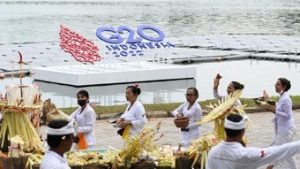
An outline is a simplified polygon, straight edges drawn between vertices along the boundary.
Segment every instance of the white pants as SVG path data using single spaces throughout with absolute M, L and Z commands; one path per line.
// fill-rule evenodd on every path
M 295 135 L 295 131 L 294 129 L 290 129 L 290 130 L 284 132 L 276 135 L 274 136 L 272 145 L 283 145 L 281 144 L 289 143 L 293 141 Z M 289 156 L 291 157 L 286 157 L 283 159 L 274 163 L 274 168 L 272 169 L 297 169 L 296 163 L 294 158 L 292 157 L 294 156 Z
M 182 132 L 182 144 L 184 148 L 188 148 L 192 142 L 194 140 L 199 138 L 200 136 L 200 132 L 198 126 L 197 128 L 193 128 L 188 131 L 189 132 L 183 131 Z

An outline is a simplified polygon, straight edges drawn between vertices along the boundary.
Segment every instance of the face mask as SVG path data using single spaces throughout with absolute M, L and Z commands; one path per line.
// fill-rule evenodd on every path
M 82 107 L 83 106 L 86 104 L 86 100 L 76 100 L 78 101 L 78 105 Z

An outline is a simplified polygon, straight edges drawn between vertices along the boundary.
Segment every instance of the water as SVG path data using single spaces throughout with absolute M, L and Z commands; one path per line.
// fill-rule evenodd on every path
M 157 26 L 166 33 L 166 36 L 178 41 L 184 37 L 190 37 L 204 35 L 253 35 L 259 37 L 263 35 L 286 35 L 294 37 L 300 37 L 300 0 L 189 0 L 185 1 L 179 0 L 81 0 L 0 0 L 0 44 L 4 49 L 16 43 L 26 44 L 33 43 L 37 46 L 46 42 L 58 42 L 59 25 L 64 24 L 91 40 L 97 40 L 95 33 L 96 29 L 103 26 L 119 26 L 124 25 L 134 28 L 142 24 L 148 24 Z M 200 100 L 213 98 L 212 90 L 212 81 L 216 73 L 220 73 L 224 76 L 220 88 L 221 93 L 225 93 L 227 84 L 232 80 L 236 80 L 245 84 L 246 88 L 243 97 L 259 97 L 264 89 L 274 96 L 274 84 L 277 78 L 283 76 L 291 79 L 292 87 L 290 93 L 295 95 L 300 93 L 300 72 L 299 65 L 295 63 L 260 61 L 242 61 L 197 64 L 197 80 L 188 80 L 164 82 L 146 83 L 140 84 L 143 92 L 140 98 L 144 103 L 158 103 L 181 102 L 185 100 L 184 93 L 187 87 L 196 86 L 200 93 Z M 126 103 L 124 94 L 126 85 L 113 85 L 111 86 L 93 87 L 85 88 L 91 92 L 91 100 L 101 105 L 113 105 Z M 77 88 L 38 82 L 44 92 L 43 99 L 50 98 L 60 107 L 76 106 L 75 94 L 81 88 Z M 4 85 L 14 83 L 18 83 L 18 79 L 0 80 L 0 92 L 4 93 Z M 25 78 L 25 83 L 32 83 L 33 78 Z M 9 62 L 2 57 L 1 62 Z
M 175 37 L 190 36 L 212 34 L 249 34 L 262 35 L 260 34 L 275 35 L 281 34 L 300 36 L 300 0 L 221 0 L 189 0 L 185 1 L 179 0 L 89 0 L 45 0 L 41 1 L 35 0 L 0 0 L 0 44 L 31 42 L 39 42 L 58 41 L 58 32 L 60 24 L 64 24 L 69 26 L 90 39 L 96 39 L 95 35 L 95 31 L 98 27 L 105 26 L 115 26 L 126 25 L 135 28 L 141 24 L 151 24 L 159 27 L 166 33 L 168 37 Z
M 200 96 L 199 101 L 213 98 L 212 86 L 214 77 L 217 73 L 221 73 L 223 77 L 221 81 L 219 90 L 221 94 L 225 94 L 227 85 L 231 80 L 237 80 L 245 85 L 245 89 L 242 97 L 252 98 L 261 96 L 263 90 L 267 90 L 270 95 L 276 95 L 274 88 L 274 84 L 279 77 L 285 77 L 291 80 L 292 87 L 290 91 L 292 95 L 300 94 L 300 68 L 300 64 L 279 62 L 261 61 L 239 61 L 214 63 L 196 64 L 197 70 L 197 75 L 196 80 L 187 80 L 145 83 L 141 83 L 140 85 L 142 92 L 140 99 L 143 103 L 160 103 L 183 102 L 185 99 L 185 91 L 188 87 L 195 86 L 198 88 Z M 76 93 L 81 89 L 87 89 L 90 93 L 91 101 L 101 105 L 117 105 L 126 103 L 125 94 L 126 84 L 122 85 L 100 86 L 93 87 L 79 88 L 40 82 L 35 82 L 39 84 L 43 92 L 43 99 L 51 98 L 59 107 L 65 107 L 76 106 Z M 19 83 L 18 79 L 5 79 L 0 86 L 0 91 L 4 91 L 4 85 L 14 83 Z M 32 78 L 26 78 L 25 83 L 32 83 Z

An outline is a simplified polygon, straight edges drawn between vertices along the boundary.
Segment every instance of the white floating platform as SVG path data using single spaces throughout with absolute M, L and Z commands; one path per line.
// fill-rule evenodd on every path
M 227 55 L 232 56 L 249 56 L 259 53 L 261 54 L 268 53 L 272 55 L 285 58 L 300 58 L 300 36 L 270 35 L 206 35 L 204 36 L 168 37 L 168 41 L 176 45 L 176 48 L 171 48 L 152 50 L 144 50 L 144 56 L 129 56 L 116 58 L 113 54 L 109 54 L 104 44 L 99 44 L 98 41 L 94 41 L 100 48 L 99 54 L 103 57 L 101 63 L 105 62 L 108 63 L 122 60 L 131 61 L 163 60 L 178 60 L 179 62 L 183 60 L 191 60 L 194 58 L 202 61 L 201 57 L 205 57 L 207 58 L 212 57 L 212 59 L 207 59 L 210 61 L 221 56 Z M 18 69 L 18 64 L 16 63 L 19 58 L 18 50 L 23 54 L 23 59 L 26 63 L 32 61 L 31 67 L 41 66 L 42 67 L 63 66 L 80 64 L 69 54 L 63 51 L 60 47 L 58 42 L 43 42 L 39 43 L 9 44 L 0 44 L 0 70 L 5 71 L 3 72 L 12 71 Z M 30 66 L 24 66 L 26 70 Z M 204 59 L 202 60 L 206 62 L 208 60 Z M 10 62 L 15 60 L 15 63 Z
M 129 62 L 125 63 L 100 64 L 94 65 L 74 65 L 60 66 L 42 67 L 34 68 L 33 71 L 35 73 L 34 80 L 47 82 L 67 85 L 74 86 L 85 86 L 102 85 L 117 84 L 139 82 L 167 81 L 169 80 L 192 79 L 196 78 L 196 67 L 192 66 L 183 66 L 157 63 L 143 62 Z

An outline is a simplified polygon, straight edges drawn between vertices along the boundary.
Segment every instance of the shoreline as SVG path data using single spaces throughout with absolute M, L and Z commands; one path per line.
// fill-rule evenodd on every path
M 164 103 L 148 104 L 144 104 L 147 116 L 151 118 L 172 117 L 171 112 L 177 108 L 183 102 L 177 103 L 179 102 L 175 103 Z M 127 105 L 104 106 L 95 105 L 95 111 L 97 116 L 97 120 L 100 120 L 114 118 L 123 113 L 126 108 Z M 261 108 L 257 106 L 256 105 L 253 99 L 254 98 L 242 98 L 240 99 L 243 105 L 245 105 L 245 108 L 244 108 L 247 113 L 253 113 L 266 112 L 266 110 Z M 212 100 L 207 100 L 199 101 L 197 102 L 201 105 L 203 112 L 204 116 L 205 115 L 209 113 L 207 109 L 206 110 L 206 106 L 210 104 L 214 104 L 218 103 L 218 99 L 210 99 Z M 293 110 L 298 109 L 300 109 L 300 95 L 295 95 L 297 96 L 290 96 L 293 102 Z M 78 108 L 76 107 L 69 107 L 67 108 L 60 108 L 64 113 L 69 114 L 70 114 Z M 278 101 L 278 97 L 271 97 L 273 100 Z

